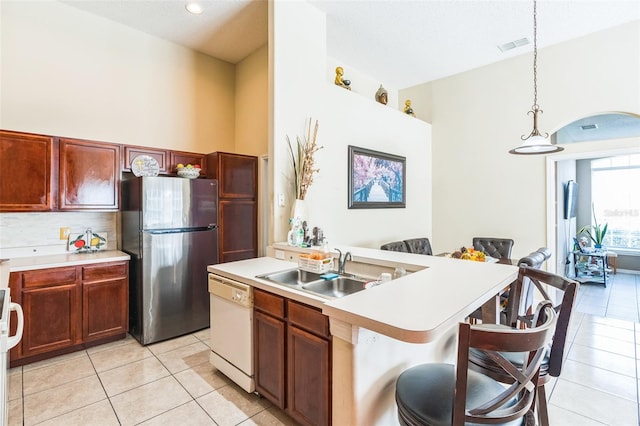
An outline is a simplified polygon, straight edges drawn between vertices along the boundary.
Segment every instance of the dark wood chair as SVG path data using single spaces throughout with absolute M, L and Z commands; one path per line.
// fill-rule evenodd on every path
M 533 420 L 531 412 L 535 399 L 536 386 L 539 370 L 555 328 L 556 314 L 549 301 L 544 301 L 536 311 L 536 327 L 523 330 L 507 328 L 495 329 L 463 323 L 459 324 L 457 365 L 437 363 L 417 365 L 401 373 L 396 382 L 396 402 L 398 409 L 398 418 L 401 425 L 409 426 L 420 425 L 451 425 L 460 426 L 466 423 L 482 423 L 518 425 L 528 424 Z M 508 387 L 488 376 L 469 369 L 469 350 L 476 350 L 502 367 L 502 373 L 513 378 L 513 383 Z M 504 354 L 514 352 L 520 353 L 519 362 L 514 364 Z
M 404 241 L 396 241 L 392 242 L 381 245 L 380 249 L 383 250 L 395 251 L 402 252 L 408 252 L 408 249 Z
M 517 280 L 510 285 L 508 290 L 501 294 L 501 306 L 504 306 L 500 315 L 500 322 L 506 325 L 510 325 L 513 320 L 513 310 L 523 309 L 523 314 L 528 313 L 524 310 L 530 308 L 533 301 L 533 286 L 528 279 L 523 285 L 523 289 L 516 295 L 524 300 L 515 300 L 516 294 L 513 290 L 517 284 Z M 539 269 L 542 265 L 551 255 L 551 251 L 547 248 L 542 247 L 537 250 L 518 260 L 518 265 L 525 265 L 534 268 Z M 479 308 L 469 316 L 470 323 L 474 324 L 482 320 L 482 308 Z
M 514 240 L 505 238 L 483 237 L 474 237 L 472 240 L 473 249 L 484 252 L 488 256 L 499 259 L 510 259 L 512 248 L 514 244 Z
M 568 329 L 579 283 L 573 280 L 548 272 L 526 266 L 520 266 L 518 278 L 515 286 L 511 289 L 514 293 L 513 300 L 527 300 L 520 297 L 528 281 L 540 292 L 542 299 L 551 300 L 544 286 L 558 290 L 561 294 L 560 302 L 553 306 L 558 315 L 558 319 L 554 332 L 553 340 L 542 363 L 539 377 L 537 381 L 537 392 L 535 408 L 538 418 L 538 426 L 549 426 L 546 396 L 544 385 L 549 382 L 551 377 L 558 377 L 561 373 Z M 512 383 L 513 379 L 504 374 L 501 367 L 493 360 L 478 351 L 472 349 L 469 356 L 470 368 L 475 371 L 485 374 L 505 383 Z M 535 324 L 535 315 L 531 314 L 528 306 L 510 310 L 509 325 L 479 325 L 491 329 L 503 328 L 516 329 L 522 326 L 526 328 Z M 515 354 L 506 354 L 511 360 L 517 361 Z
M 433 254 L 429 239 L 427 238 L 415 238 L 413 239 L 404 240 L 404 242 L 407 247 L 409 253 L 414 253 L 426 255 L 431 255 Z

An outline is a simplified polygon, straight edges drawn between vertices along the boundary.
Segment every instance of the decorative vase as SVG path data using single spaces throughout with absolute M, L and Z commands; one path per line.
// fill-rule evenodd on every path
M 297 199 L 296 198 L 293 204 L 291 214 L 291 218 L 294 219 L 299 218 L 300 222 L 301 223 L 307 219 L 306 203 L 305 200 Z

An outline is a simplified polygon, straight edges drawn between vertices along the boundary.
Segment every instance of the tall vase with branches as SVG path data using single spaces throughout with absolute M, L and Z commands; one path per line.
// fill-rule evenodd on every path
M 292 143 L 288 136 L 286 137 L 288 144 L 292 162 L 294 186 L 295 196 L 296 200 L 304 201 L 310 186 L 313 182 L 313 178 L 314 174 L 318 173 L 319 169 L 315 168 L 314 154 L 324 147 L 317 144 L 317 136 L 319 125 L 317 119 L 312 131 L 312 120 L 309 118 L 306 135 L 302 138 L 296 135 L 296 144 Z

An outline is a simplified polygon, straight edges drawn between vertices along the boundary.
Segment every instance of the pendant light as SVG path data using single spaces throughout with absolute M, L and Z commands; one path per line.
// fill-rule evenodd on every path
M 522 145 L 509 151 L 509 153 L 514 154 L 526 155 L 545 154 L 562 151 L 564 148 L 552 144 L 548 137 L 548 133 L 541 133 L 538 129 L 538 114 L 543 112 L 539 107 L 537 100 L 537 1 L 533 0 L 533 44 L 534 48 L 533 63 L 534 96 L 532 109 L 527 113 L 533 115 L 533 129 L 528 136 L 522 135 L 521 138 L 524 141 Z

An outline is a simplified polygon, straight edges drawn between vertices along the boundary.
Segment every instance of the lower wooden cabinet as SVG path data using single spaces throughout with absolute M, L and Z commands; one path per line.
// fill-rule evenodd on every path
M 83 343 L 102 339 L 108 337 L 125 334 L 128 330 L 128 262 L 105 264 L 100 264 L 82 267 L 82 290 L 82 335 Z
M 256 390 L 275 405 L 285 410 L 294 419 L 302 425 L 331 425 L 331 338 L 329 332 L 328 317 L 324 316 L 319 309 L 254 288 L 254 350 Z
M 125 337 L 128 327 L 128 261 L 123 261 L 16 272 L 11 273 L 9 282 L 12 300 L 21 305 L 24 313 L 24 328 L 22 341 L 10 351 L 11 366 L 17 366 L 81 349 L 87 346 Z M 12 318 L 11 323 L 16 324 L 17 320 Z
M 285 334 L 286 323 L 282 320 L 256 311 L 254 317 L 254 327 L 255 345 L 256 349 L 254 354 L 256 377 L 256 390 L 275 405 L 281 409 L 285 409 L 286 402 L 285 387 Z
M 29 271 L 21 273 L 18 285 L 22 288 L 11 287 L 12 299 L 21 305 L 25 317 L 23 336 L 20 344 L 13 349 L 10 357 L 12 361 L 18 358 L 29 357 L 61 349 L 81 343 L 78 325 L 80 317 L 80 275 L 76 267 L 60 268 Z

